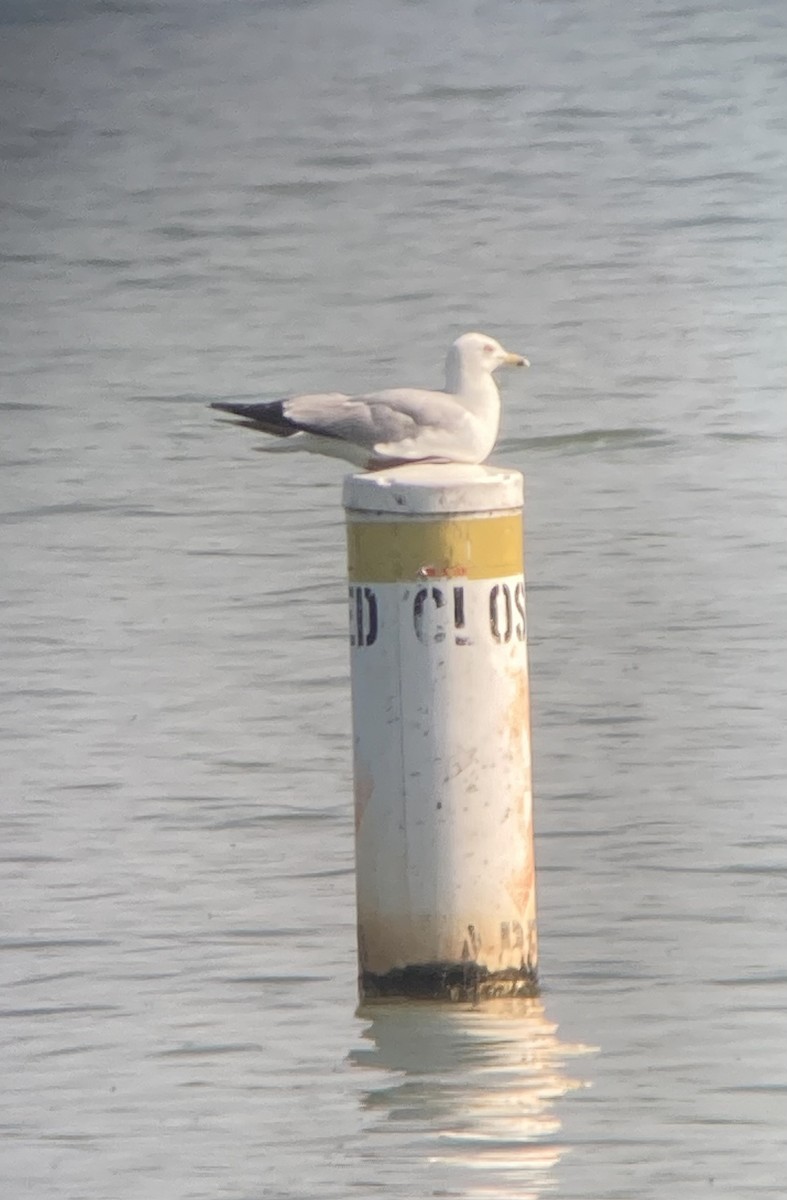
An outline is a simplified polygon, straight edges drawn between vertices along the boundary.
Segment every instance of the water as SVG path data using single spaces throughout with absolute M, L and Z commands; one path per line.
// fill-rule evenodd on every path
M 211 3 L 206 0 L 4 0 L 1 7 L 3 185 L 2 694 L 2 1152 L 4 1195 L 54 1200 L 448 1196 L 604 1200 L 782 1197 L 787 1113 L 785 718 L 787 695 L 784 364 L 787 18 L 780 0 L 735 5 L 634 3 L 368 2 Z M 525 470 L 543 996 L 530 1004 L 470 1010 L 391 1006 L 356 1013 L 348 690 L 339 463 L 260 457 L 253 436 L 213 422 L 209 400 L 438 380 L 447 342 L 476 326 L 532 358 L 533 370 L 509 379 L 499 461 Z

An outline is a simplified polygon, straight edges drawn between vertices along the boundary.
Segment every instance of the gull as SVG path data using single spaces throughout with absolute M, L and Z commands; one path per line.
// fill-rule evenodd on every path
M 240 419 L 237 423 L 282 439 L 264 449 L 298 449 L 344 459 L 369 471 L 418 462 L 482 463 L 490 454 L 497 440 L 500 418 L 500 397 L 493 373 L 503 365 L 530 366 L 527 357 L 506 351 L 495 339 L 479 332 L 467 332 L 456 339 L 447 353 L 445 391 L 410 388 L 396 388 L 350 396 L 340 393 L 305 394 L 261 403 L 214 402 L 212 408 Z

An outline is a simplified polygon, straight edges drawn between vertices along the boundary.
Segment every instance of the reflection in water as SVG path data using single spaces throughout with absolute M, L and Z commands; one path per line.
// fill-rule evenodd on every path
M 484 1197 L 511 1196 L 513 1186 L 519 1200 L 533 1200 L 555 1187 L 550 1171 L 569 1147 L 560 1139 L 560 1122 L 554 1107 L 555 1100 L 568 1092 L 590 1084 L 568 1077 L 566 1059 L 594 1051 L 592 1047 L 560 1043 L 539 999 L 495 1001 L 470 1009 L 435 1004 L 391 1003 L 362 1006 L 358 1015 L 371 1021 L 363 1036 L 372 1044 L 351 1054 L 351 1061 L 380 1074 L 365 1093 L 366 1110 L 376 1114 L 366 1138 L 391 1140 L 387 1147 L 368 1145 L 366 1151 L 377 1163 L 419 1159 L 431 1173 L 449 1178 L 432 1179 L 429 1186 L 460 1187 L 463 1196 Z

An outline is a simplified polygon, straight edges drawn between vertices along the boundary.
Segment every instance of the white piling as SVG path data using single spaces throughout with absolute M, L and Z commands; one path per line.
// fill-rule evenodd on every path
M 537 957 L 522 512 L 523 478 L 517 471 L 458 465 L 416 465 L 347 477 L 343 491 L 347 519 L 353 710 L 358 934 L 361 994 L 463 998 L 532 994 L 536 987 Z

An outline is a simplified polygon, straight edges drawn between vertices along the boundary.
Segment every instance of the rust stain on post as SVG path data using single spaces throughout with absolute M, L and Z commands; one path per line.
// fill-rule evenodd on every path
M 370 772 L 361 764 L 356 761 L 354 772 L 354 800 L 355 830 L 357 834 L 363 819 L 366 808 L 374 793 L 374 779 Z

